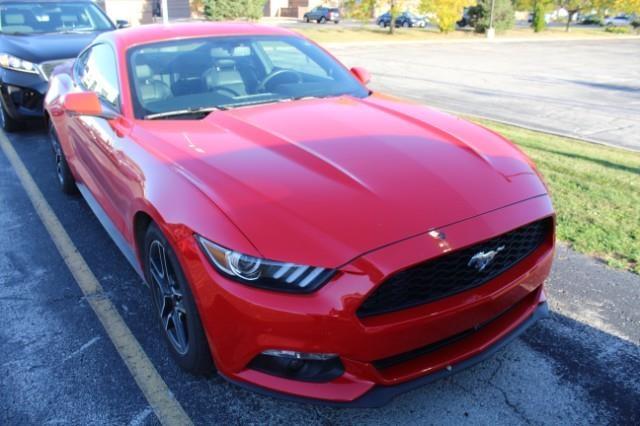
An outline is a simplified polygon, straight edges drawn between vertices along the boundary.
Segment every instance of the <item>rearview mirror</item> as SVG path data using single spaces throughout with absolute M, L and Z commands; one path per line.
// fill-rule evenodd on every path
M 125 20 L 116 20 L 116 28 L 119 29 L 128 28 L 130 25 L 129 21 Z
M 353 67 L 350 71 L 363 85 L 367 85 L 370 81 L 371 77 L 368 71 L 365 69 L 361 67 Z
M 70 93 L 66 94 L 63 104 L 65 111 L 78 115 L 93 116 L 103 118 L 107 120 L 111 120 L 116 118 L 120 115 L 113 108 L 103 103 L 95 92 L 78 92 L 76 93 Z

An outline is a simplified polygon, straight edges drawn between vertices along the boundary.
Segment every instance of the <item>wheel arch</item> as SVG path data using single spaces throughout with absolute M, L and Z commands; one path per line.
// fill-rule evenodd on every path
M 153 218 L 146 211 L 140 210 L 134 214 L 133 221 L 133 232 L 135 251 L 141 265 L 143 265 L 144 254 L 143 252 L 145 235 L 148 228 L 150 224 L 154 222 Z

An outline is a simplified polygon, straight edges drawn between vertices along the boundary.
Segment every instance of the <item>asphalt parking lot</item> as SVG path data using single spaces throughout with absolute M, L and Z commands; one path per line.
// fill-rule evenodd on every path
M 329 50 L 349 66 L 363 66 L 372 73 L 372 89 L 416 100 L 442 109 L 510 122 L 529 127 L 633 149 L 640 150 L 640 39 L 623 39 L 570 41 L 484 41 L 397 43 L 389 44 L 337 43 L 328 45 Z
M 176 400 L 195 424 L 285 424 L 533 424 L 639 424 L 640 413 L 640 276 L 609 269 L 596 261 L 561 247 L 547 288 L 553 314 L 493 358 L 469 370 L 398 398 L 382 409 L 338 409 L 297 404 L 260 396 L 226 383 L 219 377 L 197 378 L 180 371 L 170 359 L 153 316 L 149 293 L 80 197 L 65 196 L 57 189 L 50 148 L 41 128 L 0 139 L 0 259 L 0 401 L 0 424 L 158 424 L 158 418 L 129 372 L 57 250 L 4 153 L 7 145 L 15 150 L 47 202 L 95 276 Z

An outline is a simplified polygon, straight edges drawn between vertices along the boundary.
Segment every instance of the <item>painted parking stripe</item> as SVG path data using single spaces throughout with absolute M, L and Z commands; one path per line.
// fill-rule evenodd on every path
M 50 236 L 89 304 L 102 324 L 113 344 L 162 425 L 189 425 L 193 424 L 181 405 L 175 398 L 164 381 L 115 307 L 105 293 L 101 285 L 74 244 L 34 181 L 4 132 L 0 130 L 0 146 L 14 169 L 24 189 Z

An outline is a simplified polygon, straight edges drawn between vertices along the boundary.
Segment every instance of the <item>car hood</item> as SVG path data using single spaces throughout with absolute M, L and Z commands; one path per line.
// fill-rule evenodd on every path
M 494 133 L 455 117 L 389 98 L 372 96 L 364 100 L 348 97 L 299 101 L 216 112 L 199 121 L 141 121 L 142 130 L 153 139 L 163 139 L 155 145 L 189 179 L 215 202 L 266 258 L 329 267 L 339 266 L 370 250 L 546 193 L 545 188 L 532 166 L 519 150 Z
M 76 33 L 61 34 L 57 33 L 26 35 L 0 35 L 0 49 L 1 51 L 35 63 L 39 63 L 54 60 L 74 58 L 100 34 L 100 32 Z

